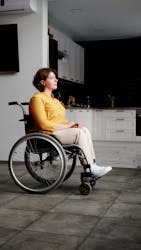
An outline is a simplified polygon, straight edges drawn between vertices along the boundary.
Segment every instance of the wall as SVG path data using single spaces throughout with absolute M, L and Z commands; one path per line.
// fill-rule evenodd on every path
M 4 161 L 8 159 L 9 152 L 14 142 L 20 137 L 24 135 L 24 128 L 23 123 L 18 121 L 18 120 L 22 118 L 22 114 L 19 107 L 15 106 L 8 106 L 8 101 L 17 101 L 21 102 L 25 101 L 29 101 L 30 98 L 36 90 L 32 85 L 33 76 L 38 68 L 48 66 L 48 40 L 47 36 L 48 26 L 48 8 L 46 0 L 37 1 L 37 12 L 28 14 L 1 14 L 0 19 L 0 24 L 4 24 L 17 23 L 18 25 L 19 56 L 20 72 L 12 74 L 1 74 L 0 77 L 1 90 L 0 91 L 0 116 L 1 120 L 0 133 L 0 161 Z M 9 47 L 10 45 L 10 37 L 9 39 Z

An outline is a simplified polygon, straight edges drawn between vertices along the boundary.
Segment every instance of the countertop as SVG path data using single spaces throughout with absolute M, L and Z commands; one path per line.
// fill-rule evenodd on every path
M 71 106 L 71 107 L 66 106 L 66 109 L 83 109 L 81 110 L 85 109 L 92 110 L 90 109 L 95 110 L 141 110 L 141 107 L 113 107 L 115 108 L 107 107 L 89 107 L 91 108 L 83 107 L 75 107 Z

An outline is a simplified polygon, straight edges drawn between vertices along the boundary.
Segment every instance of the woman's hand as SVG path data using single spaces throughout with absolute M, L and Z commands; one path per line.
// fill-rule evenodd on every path
M 78 123 L 71 121 L 67 124 L 69 124 L 70 128 L 81 128 L 82 126 Z
M 70 128 L 74 127 L 76 123 L 72 121 L 70 121 L 67 123 L 67 127 Z
M 78 123 L 71 121 L 70 121 L 66 124 L 57 124 L 56 131 L 59 130 L 61 130 L 71 128 L 81 128 L 82 126 Z

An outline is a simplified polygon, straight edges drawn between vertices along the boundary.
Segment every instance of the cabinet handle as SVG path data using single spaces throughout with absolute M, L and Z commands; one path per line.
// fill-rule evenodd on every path
M 123 118 L 118 118 L 115 120 L 119 121 L 126 120 Z
M 117 112 L 125 112 L 125 110 L 124 110 L 118 109 L 120 110 L 114 110 Z
M 116 132 L 120 133 L 124 132 L 124 130 L 116 130 Z

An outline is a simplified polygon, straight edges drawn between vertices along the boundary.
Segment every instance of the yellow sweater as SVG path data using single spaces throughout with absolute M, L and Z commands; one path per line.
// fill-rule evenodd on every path
M 29 103 L 29 112 L 32 116 L 34 121 L 34 125 L 32 129 L 35 130 L 49 134 L 52 134 L 56 129 L 57 124 L 64 124 L 68 123 L 68 120 L 66 120 L 65 115 L 65 109 L 63 105 L 57 99 L 45 92 L 38 92 L 33 95 Z

